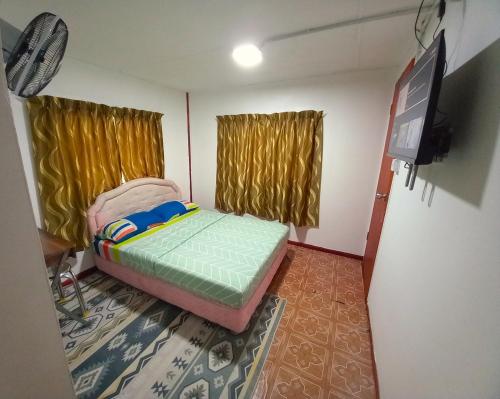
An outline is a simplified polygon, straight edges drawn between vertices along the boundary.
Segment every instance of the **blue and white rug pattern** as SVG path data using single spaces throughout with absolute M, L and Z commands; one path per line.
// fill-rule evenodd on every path
M 265 296 L 244 332 L 236 336 L 226 329 L 162 301 L 101 273 L 94 273 L 83 282 L 84 295 L 91 309 L 90 315 L 91 325 L 83 328 L 74 322 L 65 318 L 60 319 L 66 353 L 72 374 L 76 393 L 79 398 L 150 398 L 155 399 L 178 398 L 184 399 L 235 398 L 250 398 L 282 315 L 286 301 L 272 295 Z M 74 301 L 70 301 L 69 307 L 74 306 Z

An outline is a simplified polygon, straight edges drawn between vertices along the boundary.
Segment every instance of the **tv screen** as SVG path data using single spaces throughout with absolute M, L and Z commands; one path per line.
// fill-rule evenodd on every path
M 443 29 L 418 61 L 411 72 L 400 85 L 388 154 L 390 156 L 415 165 L 427 164 L 432 162 L 436 150 L 432 132 L 433 122 L 437 106 L 438 98 L 446 60 L 446 55 L 444 35 Z

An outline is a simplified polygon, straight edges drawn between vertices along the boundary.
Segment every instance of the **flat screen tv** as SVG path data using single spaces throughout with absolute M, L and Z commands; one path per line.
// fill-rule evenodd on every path
M 388 152 L 389 156 L 406 162 L 412 165 L 422 165 L 431 163 L 434 157 L 439 150 L 439 140 L 436 136 L 436 131 L 433 127 L 434 119 L 436 113 L 440 89 L 446 61 L 446 54 L 444 34 L 443 29 L 418 61 L 411 72 L 400 85 L 398 99 L 396 106 L 395 115 Z

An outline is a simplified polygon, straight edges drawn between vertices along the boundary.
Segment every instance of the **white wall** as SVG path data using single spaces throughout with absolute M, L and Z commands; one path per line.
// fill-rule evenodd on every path
M 378 70 L 342 74 L 308 80 L 224 91 L 215 91 L 190 94 L 192 153 L 193 199 L 207 209 L 214 207 L 215 191 L 217 132 L 216 115 L 251 113 L 269 113 L 312 109 L 325 111 L 324 126 L 323 164 L 320 210 L 320 225 L 318 229 L 292 229 L 291 239 L 336 250 L 363 255 L 379 169 L 395 75 L 395 70 Z
M 482 62 L 467 80 L 461 65 L 500 36 L 500 1 L 467 1 L 463 29 L 459 34 L 462 21 L 462 4 L 449 2 L 446 19 L 449 71 L 458 70 L 446 79 L 442 94 L 456 104 L 450 117 L 456 128 L 452 149 L 444 163 L 421 168 L 413 193 L 404 188 L 404 173 L 394 179 L 368 300 L 380 389 L 381 399 L 470 399 L 498 399 L 500 395 L 500 85 L 500 56 L 492 63 Z M 430 207 L 427 200 L 434 189 Z M 421 201 L 426 181 L 425 201 Z
M 2 232 L 0 238 L 0 313 L 1 317 L 0 338 L 0 398 L 43 398 L 64 399 L 74 397 L 72 383 L 66 363 L 57 319 L 49 286 L 41 247 L 37 232 L 29 198 L 19 149 L 14 128 L 5 81 L 5 74 L 0 73 L 0 188 L 0 218 L 2 225 Z
M 162 121 L 165 155 L 166 176 L 174 180 L 180 187 L 185 196 L 189 199 L 189 183 L 187 137 L 186 108 L 185 93 L 112 71 L 81 62 L 67 57 L 64 61 L 61 69 L 54 79 L 39 95 L 51 95 L 106 104 L 112 106 L 121 106 L 160 112 L 164 114 Z M 36 183 L 36 171 L 33 164 L 32 156 L 31 135 L 25 106 L 23 101 L 11 96 L 12 108 L 31 199 L 37 224 L 41 226 L 40 207 Z M 78 261 L 73 271 L 78 272 L 94 265 L 90 252 L 78 254 Z

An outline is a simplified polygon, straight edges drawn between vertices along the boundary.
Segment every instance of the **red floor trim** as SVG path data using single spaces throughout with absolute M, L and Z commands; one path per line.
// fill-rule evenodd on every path
M 191 156 L 191 145 L 190 124 L 190 109 L 189 94 L 190 93 L 186 92 L 186 102 L 187 124 L 188 146 L 188 151 L 189 173 L 189 183 L 190 195 L 190 199 L 191 203 L 193 201 L 192 190 L 192 177 Z
M 300 242 L 293 241 L 288 239 L 288 243 L 294 245 L 302 247 L 319 251 L 329 253 L 354 259 L 361 260 L 363 259 L 363 256 L 350 253 L 331 249 L 326 248 L 313 245 Z

